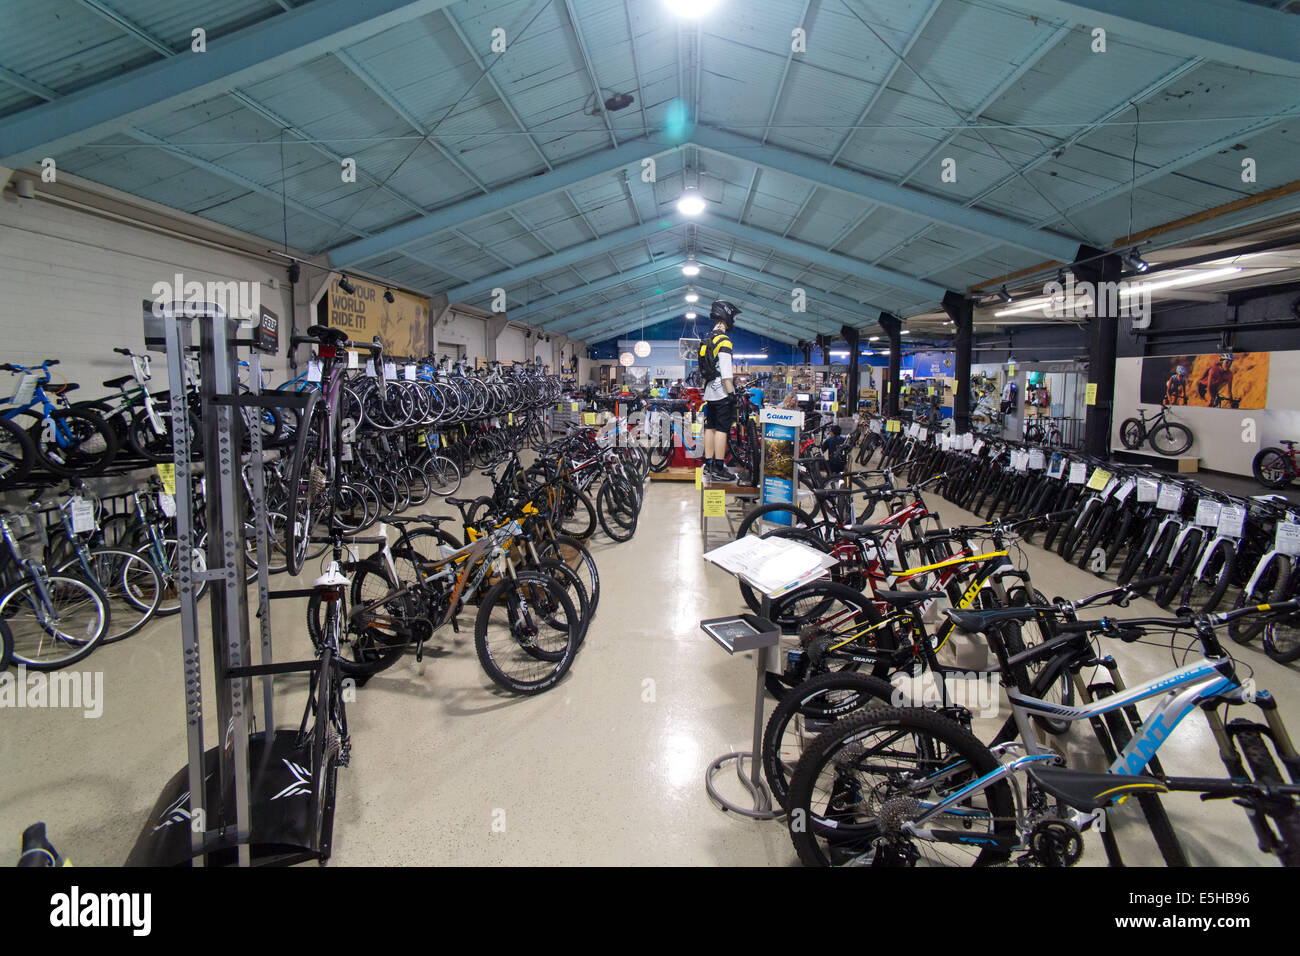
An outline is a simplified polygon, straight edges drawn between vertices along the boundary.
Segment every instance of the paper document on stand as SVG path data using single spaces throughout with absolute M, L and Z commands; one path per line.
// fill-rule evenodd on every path
M 836 558 L 796 541 L 778 537 L 764 538 L 746 536 L 706 553 L 705 558 L 745 581 L 768 596 L 777 597 L 825 575 L 827 569 L 837 563 Z

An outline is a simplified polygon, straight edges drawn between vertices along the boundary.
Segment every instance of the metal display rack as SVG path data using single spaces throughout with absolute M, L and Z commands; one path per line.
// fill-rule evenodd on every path
M 334 792 L 313 793 L 310 769 L 302 767 L 297 731 L 275 729 L 273 675 L 317 668 L 318 661 L 273 664 L 270 601 L 277 597 L 301 597 L 310 590 L 271 592 L 268 579 L 269 547 L 261 429 L 248 428 L 248 477 L 253 498 L 257 545 L 257 583 L 260 663 L 252 664 L 245 560 L 244 409 L 293 408 L 302 413 L 318 395 L 261 391 L 261 358 L 256 349 L 268 347 L 262 337 L 239 339 L 239 322 L 214 306 L 145 318 L 146 346 L 166 351 L 172 413 L 187 408 L 196 389 L 201 403 L 207 534 L 206 568 L 198 571 L 188 559 L 177 561 L 188 761 L 166 784 L 127 862 L 131 865 L 281 864 L 328 857 Z M 187 427 L 172 427 L 178 556 L 194 555 L 197 544 L 191 439 Z M 200 649 L 199 606 L 194 585 L 208 582 L 216 719 L 222 735 L 218 747 L 204 747 L 205 696 Z M 249 394 L 240 394 L 236 347 L 253 345 Z M 192 382 L 186 357 L 193 349 L 193 325 L 199 325 L 198 382 Z M 262 731 L 255 730 L 253 678 L 262 680 Z M 325 804 L 324 823 L 317 832 L 315 822 L 322 800 Z M 273 353 L 279 337 L 273 335 L 269 348 Z

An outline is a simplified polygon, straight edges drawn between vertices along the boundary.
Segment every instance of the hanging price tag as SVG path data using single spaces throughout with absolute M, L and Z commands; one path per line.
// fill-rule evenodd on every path
M 373 359 L 367 359 L 365 365 L 365 376 L 369 378 L 377 378 L 375 365 Z
M 397 372 L 396 363 L 391 361 L 385 361 L 383 364 L 383 373 L 385 378 L 391 380 L 397 378 Z
M 1300 555 L 1300 524 L 1288 521 L 1278 523 L 1276 527 L 1274 549 L 1288 555 Z
M 1157 500 L 1157 509 L 1168 511 L 1177 511 L 1181 508 L 1183 496 L 1183 490 L 1180 485 L 1169 483 L 1161 483 Z
M 918 428 L 917 437 L 919 441 L 925 441 L 928 437 L 928 429 L 922 427 Z
M 508 413 L 507 418 L 507 424 L 512 427 L 514 423 L 513 420 L 513 413 Z
M 597 424 L 597 417 L 595 413 L 588 412 L 582 414 L 582 420 L 584 425 L 593 426 Z M 699 426 L 693 426 L 693 433 L 695 430 Z
M 1029 452 L 1028 463 L 1028 467 L 1033 470 L 1042 470 L 1045 466 L 1045 457 L 1042 449 L 1034 449 Z
M 877 420 L 872 419 L 868 424 L 868 428 L 871 433 L 876 434 L 881 433 L 882 429 L 881 423 Z
M 697 489 L 702 488 L 702 467 L 697 467 L 695 470 L 694 482 Z
M 70 503 L 70 515 L 73 531 L 79 534 L 93 532 L 96 528 L 94 503 L 78 496 L 72 499 Z
M 404 379 L 409 382 L 415 382 L 417 379 L 417 367 L 413 364 L 407 364 L 404 368 Z
M 1135 482 L 1131 479 L 1125 479 L 1116 491 L 1115 496 L 1118 502 L 1123 503 L 1127 498 L 1135 489 Z
M 576 402 L 572 402 L 570 405 L 570 412 L 575 413 L 579 411 L 579 404 Z
M 1111 477 L 1106 483 L 1105 487 L 1102 491 L 1101 496 L 1103 501 L 1109 499 L 1112 494 L 1116 489 L 1118 482 L 1117 478 Z
M 975 455 L 979 455 L 982 451 L 985 445 L 984 440 L 980 439 L 974 442 L 974 444 L 971 450 Z
M 307 364 L 306 377 L 307 381 L 313 383 L 320 383 L 322 380 L 322 363 L 316 359 L 310 359 Z
M 1144 502 L 1149 503 L 1157 501 L 1159 489 L 1159 483 L 1156 479 L 1140 478 L 1137 481 L 1138 502 Z
M 1240 538 L 1243 533 L 1246 516 L 1246 508 L 1236 505 L 1229 505 L 1222 508 L 1219 517 L 1217 529 L 1219 535 L 1234 538 Z
M 1085 463 L 1079 462 L 1071 462 L 1068 480 L 1068 484 L 1083 484 L 1087 479 L 1087 467 Z
M 1222 505 L 1219 502 L 1203 498 L 1198 501 L 1194 520 L 1195 524 L 1213 527 L 1217 527 L 1222 509 Z
M 159 463 L 156 467 L 157 472 L 161 480 L 163 489 L 166 494 L 174 496 L 175 492 L 175 465 L 171 463 Z
M 158 495 L 159 505 L 165 516 L 169 518 L 175 517 L 176 513 L 175 499 L 172 494 L 165 492 L 160 492 Z
M 1087 489 L 1099 491 L 1103 490 L 1111 477 L 1110 473 L 1100 468 L 1095 468 L 1087 484 Z
M 23 373 L 10 403 L 16 406 L 26 405 L 32 398 L 37 384 L 39 380 L 38 376 L 32 373 Z
M 901 421 L 894 419 L 889 419 L 886 424 L 886 431 L 889 433 L 899 433 L 901 430 Z
M 349 350 L 347 353 L 347 368 L 352 369 L 356 369 L 360 367 L 359 357 L 359 353 Z

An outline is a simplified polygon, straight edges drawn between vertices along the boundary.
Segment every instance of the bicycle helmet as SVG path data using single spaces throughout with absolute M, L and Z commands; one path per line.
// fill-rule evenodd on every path
M 1179 364 L 1176 369 L 1176 375 L 1183 378 L 1187 373 L 1185 366 Z
M 1233 361 L 1233 354 L 1230 352 L 1223 352 L 1220 357 L 1222 363 L 1227 364 L 1231 364 Z
M 715 300 L 711 306 L 710 317 L 714 323 L 723 322 L 729 332 L 734 328 L 735 316 L 741 313 L 740 309 L 732 303 L 724 300 Z

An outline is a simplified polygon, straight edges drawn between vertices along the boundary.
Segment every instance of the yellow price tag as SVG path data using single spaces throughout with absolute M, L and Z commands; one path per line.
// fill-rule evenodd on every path
M 833 414 L 838 414 L 839 403 L 837 402 L 831 402 L 831 409 Z
M 1087 383 L 1085 391 L 1085 404 L 1088 406 L 1096 406 L 1098 383 Z
M 927 392 L 930 396 L 935 394 L 935 386 L 927 386 Z
M 1092 474 L 1087 484 L 1088 489 L 1100 491 L 1104 489 L 1111 477 L 1111 473 L 1100 468 L 1096 468 Z
M 426 439 L 425 434 L 422 432 L 417 435 L 416 442 L 418 446 L 424 446 L 426 443 Z
M 895 419 L 891 419 L 886 422 L 886 431 L 892 433 L 896 433 L 901 431 L 901 422 Z
M 702 488 L 702 476 L 703 468 L 698 466 L 695 470 L 695 475 L 694 479 L 695 487 L 698 489 Z
M 175 469 L 175 465 L 171 463 L 160 463 L 156 465 L 157 472 L 161 480 L 164 493 L 174 496 L 176 492 Z
M 699 435 L 701 431 L 702 427 L 701 423 L 697 422 L 693 422 L 691 428 L 692 435 Z
M 705 489 L 703 493 L 703 517 L 725 517 L 726 492 L 722 489 Z
M 586 425 L 593 426 L 597 424 L 597 418 L 595 413 L 587 412 L 582 415 L 583 424 Z
M 579 406 L 577 402 L 571 402 L 570 405 L 570 411 L 575 413 L 579 411 Z

